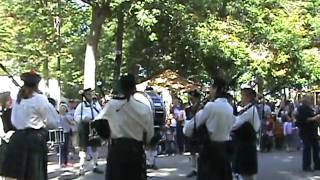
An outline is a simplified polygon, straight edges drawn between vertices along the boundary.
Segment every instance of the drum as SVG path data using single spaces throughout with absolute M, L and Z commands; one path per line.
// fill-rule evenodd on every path
M 61 128 L 57 129 L 51 130 L 48 131 L 48 144 L 54 145 L 58 145 L 64 143 L 65 139 L 63 129 Z
M 152 91 L 148 91 L 144 92 L 137 92 L 134 94 L 134 98 L 139 101 L 147 105 L 152 110 L 153 114 L 154 124 L 155 128 L 159 128 L 165 124 L 166 114 L 165 104 L 164 103 L 162 99 L 159 95 Z
M 148 148 L 156 148 L 156 146 L 159 142 L 161 138 L 160 131 L 161 131 L 161 127 L 165 124 L 166 116 L 166 111 L 164 103 L 162 99 L 159 95 L 152 91 L 147 91 L 145 92 L 137 92 L 134 94 L 134 98 L 139 101 L 147 105 L 151 109 L 153 113 L 154 127 L 154 137 L 153 137 L 148 145 Z

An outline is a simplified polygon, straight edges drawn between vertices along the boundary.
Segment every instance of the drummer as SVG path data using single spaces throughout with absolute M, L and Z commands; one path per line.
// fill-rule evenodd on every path
M 17 101 L 13 107 L 11 120 L 13 125 L 17 130 L 10 139 L 3 163 L 6 165 L 3 168 L 3 176 L 20 179 L 37 180 L 47 180 L 47 148 L 46 141 L 48 133 L 45 128 L 55 128 L 58 126 L 59 118 L 58 114 L 45 96 L 39 93 L 38 85 L 41 79 L 41 77 L 34 71 L 21 74 L 21 79 L 24 83 L 18 94 Z
M 81 176 L 85 174 L 85 165 L 86 151 L 88 147 L 91 147 L 93 152 L 92 154 L 93 158 L 93 172 L 98 174 L 102 174 L 104 172 L 97 168 L 98 164 L 98 153 L 97 148 L 101 145 L 100 143 L 92 142 L 89 141 L 90 125 L 90 124 L 95 118 L 101 110 L 101 107 L 99 103 L 93 101 L 93 90 L 90 88 L 84 90 L 81 94 L 83 98 L 83 100 L 77 107 L 74 114 L 74 119 L 78 122 L 79 144 L 80 151 L 79 152 L 80 162 L 80 166 L 79 175 Z

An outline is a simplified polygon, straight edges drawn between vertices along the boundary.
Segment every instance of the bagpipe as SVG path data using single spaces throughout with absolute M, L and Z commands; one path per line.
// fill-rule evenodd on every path
M 211 101 L 209 99 L 205 99 L 201 102 L 199 102 L 188 108 L 191 108 L 187 110 L 189 111 L 188 113 L 190 117 L 191 118 L 189 119 L 194 118 L 193 127 L 193 132 L 190 140 L 191 144 L 191 146 L 200 146 L 208 143 L 209 141 L 210 143 L 210 137 L 205 123 L 197 128 L 197 124 L 196 113 L 202 109 L 203 109 L 206 104 Z
M 22 86 L 14 79 L 13 75 L 11 75 L 7 69 L 0 63 L 0 67 L 7 75 L 12 81 L 14 85 L 21 88 Z

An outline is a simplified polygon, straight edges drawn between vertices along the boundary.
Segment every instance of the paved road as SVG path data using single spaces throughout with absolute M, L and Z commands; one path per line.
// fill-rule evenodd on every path
M 269 153 L 259 153 L 259 173 L 256 180 L 320 180 L 320 171 L 313 172 L 307 173 L 301 171 L 301 152 L 293 152 L 289 153 L 280 151 L 276 151 Z M 186 174 L 190 171 L 190 164 L 188 156 L 176 155 L 177 156 L 163 157 L 158 157 L 157 162 L 159 169 L 155 171 L 149 171 L 148 174 L 151 177 L 150 180 L 195 180 L 195 178 L 185 178 Z M 82 177 L 76 177 L 76 168 L 69 168 L 63 169 L 59 168 L 57 164 L 53 162 L 49 166 L 48 170 L 50 179 L 66 179 L 89 180 L 104 180 L 104 175 L 92 174 L 90 171 L 86 173 L 86 175 Z M 99 163 L 101 164 L 99 169 L 105 169 L 105 162 L 102 158 Z M 88 168 L 91 169 L 90 165 Z

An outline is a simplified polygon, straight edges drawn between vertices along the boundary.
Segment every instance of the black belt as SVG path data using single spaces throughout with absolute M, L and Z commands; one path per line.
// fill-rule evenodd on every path
M 30 128 L 26 128 L 24 129 L 18 129 L 15 131 L 20 132 L 28 132 L 26 133 L 33 132 L 38 132 L 46 130 L 43 128 L 38 129 Z
M 144 142 L 136 140 L 132 138 L 118 138 L 116 139 L 112 139 L 111 141 L 111 145 L 118 145 L 122 144 L 131 145 L 141 145 L 142 147 L 143 143 Z

